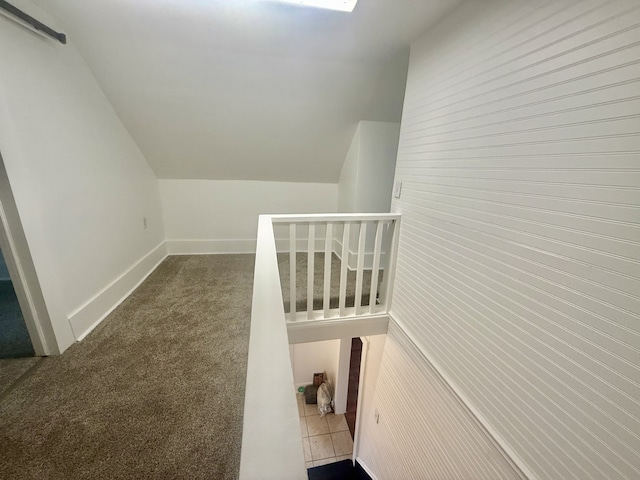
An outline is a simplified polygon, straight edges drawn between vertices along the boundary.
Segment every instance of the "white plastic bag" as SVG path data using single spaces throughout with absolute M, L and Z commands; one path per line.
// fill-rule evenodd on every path
M 327 414 L 332 412 L 332 394 L 330 386 L 326 381 L 319 386 L 317 393 L 317 400 L 318 410 L 321 417 Z

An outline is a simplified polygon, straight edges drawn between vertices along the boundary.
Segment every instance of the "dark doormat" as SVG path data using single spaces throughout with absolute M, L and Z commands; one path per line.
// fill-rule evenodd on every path
M 371 480 L 371 478 L 357 462 L 355 468 L 353 465 L 351 460 L 344 460 L 342 461 L 308 469 L 308 476 L 309 480 Z

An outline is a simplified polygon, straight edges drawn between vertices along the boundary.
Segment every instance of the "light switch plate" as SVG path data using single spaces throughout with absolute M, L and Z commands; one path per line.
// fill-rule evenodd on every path
M 401 195 L 402 186 L 402 182 L 401 181 L 397 181 L 394 186 L 393 193 L 394 198 L 398 199 Z

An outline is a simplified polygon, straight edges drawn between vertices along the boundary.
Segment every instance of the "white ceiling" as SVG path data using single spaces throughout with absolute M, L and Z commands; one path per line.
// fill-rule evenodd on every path
M 314 182 L 337 182 L 354 129 L 358 120 L 400 121 L 410 42 L 459 4 L 461 0 L 360 0 L 352 14 L 253 0 L 35 0 L 58 19 L 71 41 L 82 53 L 116 111 L 159 178 L 242 179 Z

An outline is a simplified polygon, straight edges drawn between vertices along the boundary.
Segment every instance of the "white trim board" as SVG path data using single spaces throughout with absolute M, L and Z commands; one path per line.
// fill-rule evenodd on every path
M 39 356 L 45 356 L 58 354 L 66 349 L 73 341 L 73 334 L 70 327 L 64 324 L 54 328 L 41 288 L 17 207 L 1 154 L 0 155 L 0 244 L 13 286 L 18 299 L 23 316 L 35 354 Z
M 179 239 L 166 239 L 167 251 L 169 255 L 192 255 L 215 254 L 245 254 L 249 253 L 254 254 L 256 251 L 256 239 L 235 239 L 225 240 L 213 239 L 201 240 Z
M 167 256 L 166 242 L 162 242 L 86 303 L 67 317 L 77 341 L 81 341 L 110 313 L 132 293 L 157 267 Z
M 246 391 L 244 403 L 244 417 L 239 480 L 261 479 L 266 480 L 303 480 L 308 478 L 305 464 L 298 409 L 293 392 L 294 382 L 282 296 L 279 281 L 275 242 L 273 236 L 273 226 L 268 216 L 260 215 L 258 229 L 258 247 L 255 263 L 247 370 Z M 268 415 L 265 415 L 265 398 L 269 399 Z M 264 442 L 264 434 L 270 434 L 270 442 Z
M 336 414 L 342 414 L 346 413 L 347 402 L 349 381 L 350 367 L 351 347 L 352 337 L 340 338 L 339 358 L 334 391 L 334 410 Z
M 366 316 L 335 318 L 320 320 L 286 322 L 289 344 L 303 343 L 359 337 L 386 334 L 388 330 L 389 318 L 388 314 L 381 313 Z
M 370 341 L 367 335 L 360 337 L 362 344 L 361 358 L 358 382 L 357 405 L 361 407 L 356 409 L 355 432 L 353 446 L 353 457 L 357 458 L 362 438 L 362 423 L 364 419 L 363 415 L 364 411 L 364 402 L 363 398 L 365 387 L 367 364 Z
M 289 252 L 289 238 L 276 238 L 276 247 L 278 253 L 285 253 Z M 302 253 L 306 253 L 308 250 L 308 240 L 305 236 L 304 238 L 296 238 L 296 251 Z M 315 253 L 323 253 L 324 251 L 325 242 L 324 238 L 316 238 L 314 242 L 314 249 Z
M 476 424 L 514 471 L 522 480 L 526 479 L 533 480 L 537 478 L 517 454 L 471 402 L 468 398 L 443 370 L 438 363 L 431 358 L 423 347 L 416 340 L 415 336 L 407 330 L 403 322 L 399 321 L 390 313 L 389 316 L 390 322 L 394 322 L 423 358 L 428 366 L 437 376 L 451 393 L 464 410 L 468 412 L 469 416 Z
M 365 464 L 361 458 L 356 456 L 355 459 L 351 459 L 355 462 L 359 463 L 363 470 L 370 476 L 372 480 L 378 480 L 377 476 L 373 473 L 369 467 Z
M 347 269 L 354 272 L 357 268 L 358 253 L 350 249 L 349 248 L 348 253 Z M 373 251 L 365 251 L 364 258 L 364 270 L 371 270 L 373 266 Z M 342 253 L 342 241 L 337 238 L 333 238 L 333 253 L 342 261 L 341 255 Z M 381 251 L 380 269 L 384 270 L 385 261 L 386 255 L 386 251 Z

